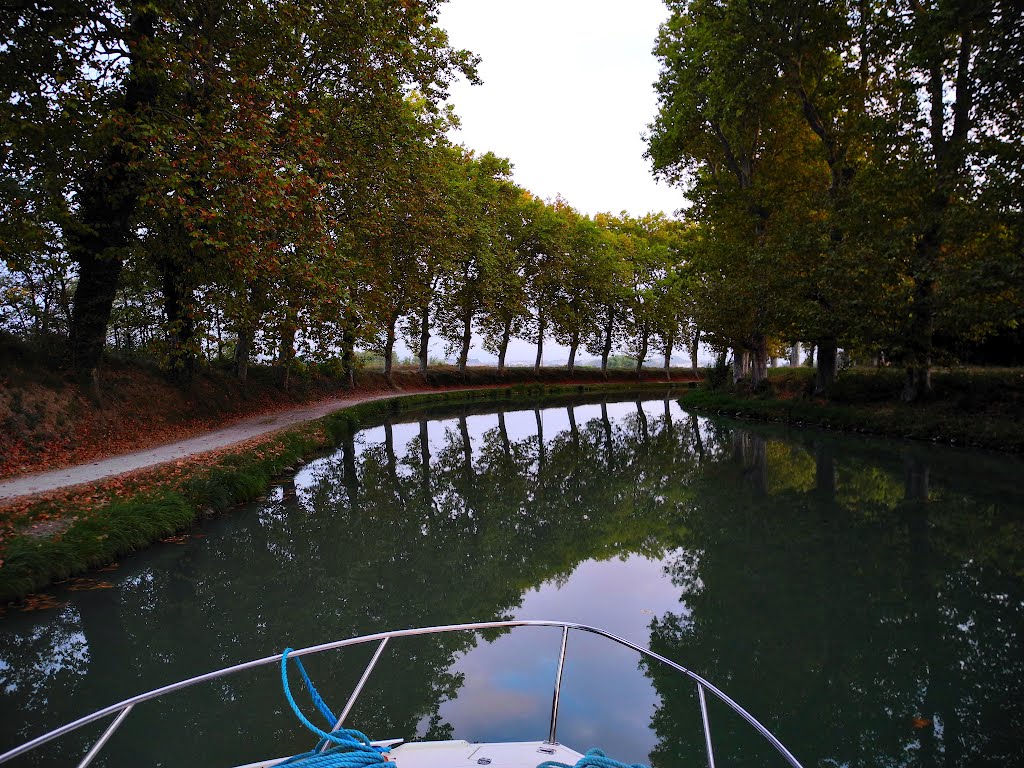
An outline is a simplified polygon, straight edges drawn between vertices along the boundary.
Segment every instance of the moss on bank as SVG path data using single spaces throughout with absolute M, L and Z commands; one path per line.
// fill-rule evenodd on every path
M 770 372 L 768 387 L 758 393 L 745 393 L 733 390 L 701 388 L 685 393 L 679 402 L 688 409 L 742 418 L 897 438 L 904 438 L 1017 453 L 1024 452 L 1024 371 L 1010 369 L 985 371 L 961 370 L 934 374 L 934 395 L 925 402 L 908 404 L 898 401 L 903 373 L 892 370 L 857 370 L 845 372 L 837 382 L 829 400 L 810 397 L 814 372 L 809 369 L 784 369 Z
M 38 501 L 22 513 L 25 523 L 10 537 L 0 553 L 0 601 L 12 600 L 78 573 L 107 564 L 131 552 L 188 528 L 201 516 L 224 512 L 234 505 L 256 499 L 267 491 L 276 477 L 292 469 L 304 459 L 337 446 L 348 433 L 428 407 L 480 403 L 542 402 L 546 399 L 574 398 L 591 393 L 611 394 L 665 392 L 681 385 L 658 381 L 623 381 L 564 384 L 523 383 L 512 386 L 407 395 L 354 405 L 330 415 L 217 454 L 212 462 L 187 462 L 149 471 L 145 480 L 124 496 L 116 497 L 85 512 L 77 512 L 73 495 L 62 501 Z M 28 523 L 44 519 L 56 524 L 43 526 L 44 534 L 29 528 Z

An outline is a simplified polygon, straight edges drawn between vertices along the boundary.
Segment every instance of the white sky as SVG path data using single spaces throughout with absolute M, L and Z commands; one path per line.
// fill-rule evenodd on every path
M 451 101 L 463 124 L 450 138 L 480 152 L 492 151 L 512 161 L 516 183 L 547 200 L 560 193 L 570 205 L 585 213 L 626 211 L 637 216 L 658 210 L 670 215 L 685 204 L 681 191 L 655 183 L 643 155 L 646 145 L 640 136 L 657 112 L 653 86 L 659 66 L 652 52 L 659 25 L 669 14 L 660 0 L 452 0 L 441 7 L 439 25 L 447 30 L 453 47 L 467 49 L 483 57 L 478 70 L 484 85 L 472 86 L 462 79 L 451 88 Z

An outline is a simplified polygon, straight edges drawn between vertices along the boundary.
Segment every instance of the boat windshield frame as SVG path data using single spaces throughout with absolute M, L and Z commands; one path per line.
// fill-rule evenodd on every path
M 764 737 L 793 768 L 802 768 L 801 764 L 781 742 L 749 712 L 708 680 L 674 661 L 640 645 L 596 627 L 579 623 L 550 620 L 504 620 L 393 630 L 330 642 L 289 651 L 289 657 L 305 656 L 357 645 L 378 642 L 378 647 L 342 711 L 335 729 L 340 728 L 356 701 L 389 641 L 396 638 L 468 631 L 476 632 L 524 627 L 554 627 L 562 630 L 560 651 L 553 693 L 548 739 L 548 743 L 556 743 L 561 684 L 567 650 L 567 638 L 570 630 L 594 634 L 631 649 L 643 656 L 654 660 L 691 679 L 697 686 L 709 768 L 716 768 L 705 692 L 711 692 Z M 40 736 L 0 755 L 1 764 L 89 724 L 114 715 L 113 721 L 79 763 L 78 768 L 86 768 L 101 750 L 137 704 L 186 688 L 254 668 L 280 663 L 283 653 L 273 655 L 230 666 L 157 688 L 103 708 Z

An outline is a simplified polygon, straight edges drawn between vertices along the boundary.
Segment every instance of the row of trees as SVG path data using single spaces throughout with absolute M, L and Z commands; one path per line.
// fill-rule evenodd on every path
M 614 349 L 642 360 L 656 348 L 668 359 L 681 342 L 696 343 L 676 266 L 682 225 L 661 217 L 583 217 L 562 200 L 542 202 L 511 182 L 509 160 L 451 145 L 444 137 L 454 118 L 440 105 L 453 76 L 474 77 L 475 57 L 452 49 L 436 23 L 436 0 L 308 3 L 236 3 L 232 1 L 63 3 L 26 0 L 0 10 L 0 90 L 0 160 L 4 173 L 0 186 L 1 328 L 20 336 L 66 344 L 72 366 L 94 377 L 105 345 L 154 356 L 186 376 L 209 358 L 233 358 L 242 378 L 254 356 L 288 365 L 298 355 L 339 356 L 350 373 L 357 347 L 381 353 L 390 369 L 396 342 L 404 337 L 426 367 L 431 334 L 439 335 L 464 368 L 474 337 L 503 362 L 512 337 L 535 341 L 539 366 L 546 338 L 569 346 L 571 368 L 580 346 L 607 360 Z
M 655 44 L 662 70 L 656 86 L 661 105 L 648 137 L 648 154 L 657 175 L 686 187 L 700 231 L 688 260 L 694 280 L 698 322 L 719 344 L 734 347 L 738 366 L 749 360 L 753 381 L 762 379 L 772 344 L 801 339 L 819 348 L 818 389 L 828 389 L 838 346 L 884 355 L 907 365 L 906 400 L 927 392 L 935 338 L 977 339 L 1020 322 L 1024 243 L 1020 173 L 1024 164 L 1024 115 L 1020 108 L 1024 78 L 1024 17 L 1010 0 L 883 0 L 879 2 L 784 0 L 666 0 L 671 13 Z

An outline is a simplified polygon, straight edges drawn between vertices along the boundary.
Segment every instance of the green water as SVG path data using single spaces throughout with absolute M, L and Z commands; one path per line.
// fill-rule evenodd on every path
M 607 402 L 591 400 L 495 412 L 449 407 L 358 432 L 271 489 L 265 498 L 95 575 L 101 589 L 53 588 L 57 607 L 27 614 L 11 608 L 0 620 L 0 752 L 89 711 L 158 685 L 280 650 L 383 629 L 505 618 L 562 619 L 594 624 L 665 654 L 715 682 L 773 730 L 806 766 L 999 766 L 1024 764 L 1024 502 L 1019 459 L 728 423 L 688 415 L 673 401 Z M 348 722 L 377 738 L 429 736 L 487 740 L 544 739 L 560 634 L 530 627 L 498 636 L 449 635 L 393 642 Z M 599 745 L 615 758 L 664 766 L 705 765 L 697 697 L 692 685 L 592 636 L 570 637 L 558 740 L 580 750 Z M 286 710 L 276 669 L 266 668 L 138 706 L 96 765 L 228 766 L 309 749 L 311 741 Z M 783 764 L 759 737 L 720 704 L 711 703 L 711 724 L 719 766 Z M 370 655 L 367 648 L 311 659 L 307 665 L 325 698 L 339 710 Z M 73 765 L 101 729 L 92 727 L 11 765 Z

